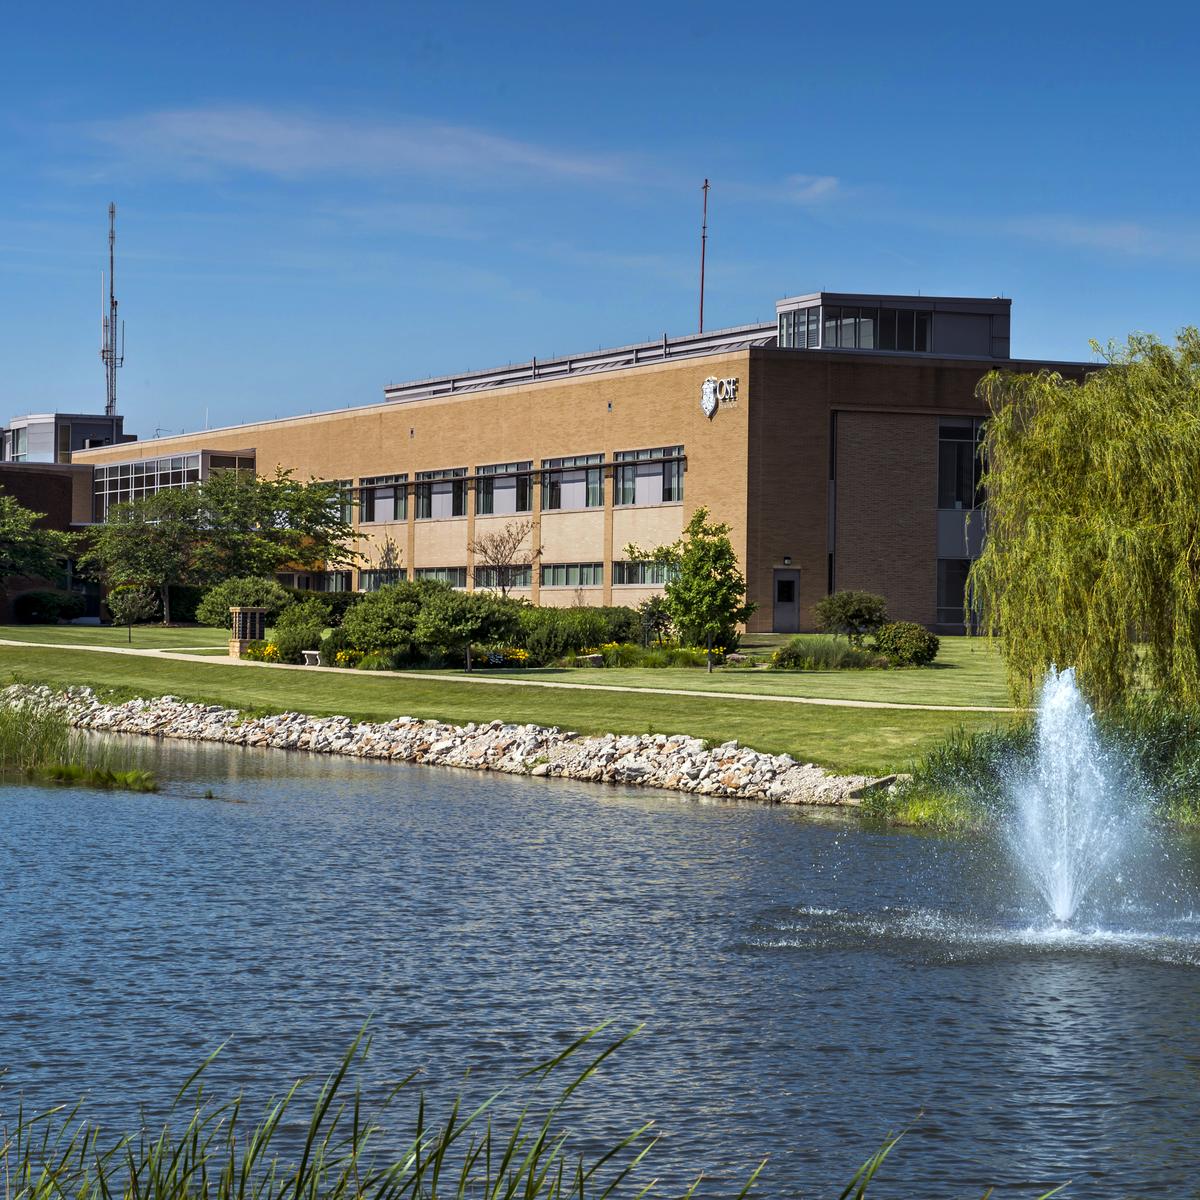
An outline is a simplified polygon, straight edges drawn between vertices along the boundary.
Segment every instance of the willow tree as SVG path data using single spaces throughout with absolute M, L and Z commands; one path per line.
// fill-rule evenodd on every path
M 1025 376 L 993 371 L 980 382 L 980 393 L 990 408 L 983 441 L 986 543 L 969 576 L 968 603 L 984 632 L 1003 636 L 1010 686 L 1016 699 L 1028 699 L 1049 664 L 1075 665 L 1084 690 L 1101 706 L 1117 704 L 1136 686 L 1146 684 L 1183 705 L 1200 704 L 1200 332 L 1188 327 L 1172 347 L 1142 334 L 1104 352 L 1108 364 L 1076 382 L 1048 372 Z

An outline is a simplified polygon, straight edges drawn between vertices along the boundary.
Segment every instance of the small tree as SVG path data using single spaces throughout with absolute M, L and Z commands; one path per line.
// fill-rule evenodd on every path
M 132 625 L 149 622 L 158 613 L 158 601 L 152 589 L 143 586 L 125 585 L 114 588 L 106 598 L 106 603 L 115 624 L 125 624 L 127 628 L 127 642 L 132 642 Z
M 466 593 L 448 589 L 443 592 L 433 594 L 422 607 L 416 621 L 415 634 L 420 644 L 450 652 L 464 652 L 467 672 L 472 671 L 472 646 L 476 643 L 489 643 L 511 639 L 519 628 L 519 605 L 485 592 Z
M 73 544 L 71 535 L 39 527 L 37 523 L 46 515 L 26 508 L 13 497 L 0 491 L 0 600 L 6 595 L 6 579 L 17 577 L 53 579 L 62 569 Z
M 845 636 L 853 646 L 861 646 L 866 635 L 873 633 L 887 623 L 886 599 L 879 595 L 863 591 L 847 590 L 831 593 L 818 602 L 814 609 L 819 628 L 823 631 Z
M 542 546 L 532 546 L 533 523 L 530 519 L 510 521 L 498 530 L 482 534 L 468 543 L 468 548 L 475 560 L 474 581 L 476 587 L 486 587 L 498 591 L 502 598 L 507 598 L 510 590 L 517 586 L 521 574 L 532 569 L 542 555 Z M 482 583 L 480 578 L 481 568 L 486 574 Z
M 661 647 L 672 626 L 671 614 L 665 595 L 652 595 L 642 601 L 637 610 L 641 627 L 643 644 L 648 644 L 652 638 Z
M 697 508 L 678 542 L 646 551 L 634 545 L 625 547 L 629 560 L 647 560 L 661 563 L 670 568 L 672 576 L 665 586 L 665 599 L 673 620 L 683 639 L 693 645 L 704 644 L 707 650 L 707 669 L 712 672 L 714 643 L 729 647 L 737 643 L 737 627 L 749 618 L 756 606 L 746 601 L 746 585 L 729 536 L 730 528 L 728 524 L 709 521 L 707 508 Z

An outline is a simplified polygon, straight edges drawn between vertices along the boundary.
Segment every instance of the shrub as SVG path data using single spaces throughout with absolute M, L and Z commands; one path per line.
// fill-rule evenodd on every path
M 799 670 L 812 671 L 867 668 L 876 665 L 878 660 L 867 651 L 837 637 L 825 636 L 798 635 L 774 652 L 770 664 L 771 668 L 777 670 Z
M 583 607 L 562 609 L 546 607 L 538 608 L 528 607 L 520 610 L 517 640 L 523 643 L 534 663 L 545 664 L 607 642 L 607 623 L 596 609 Z
M 13 603 L 13 611 L 16 622 L 22 624 L 51 624 L 83 615 L 85 608 L 84 598 L 75 593 L 43 590 L 27 592 L 16 597 Z
M 603 642 L 635 642 L 639 640 L 642 632 L 642 618 L 638 609 L 625 606 L 602 606 L 591 609 L 605 624 Z
M 874 635 L 874 645 L 877 652 L 884 656 L 891 666 L 926 666 L 933 662 L 939 649 L 939 639 L 921 625 L 911 622 L 892 622 L 881 627 Z
M 362 655 L 358 659 L 356 665 L 357 669 L 369 671 L 390 670 L 396 669 L 403 664 L 406 656 L 405 652 L 399 652 L 391 650 L 377 650 Z M 343 656 L 348 651 L 340 651 Z
M 422 606 L 429 598 L 451 590 L 447 584 L 436 581 L 402 581 L 363 595 L 346 612 L 341 624 L 341 639 L 335 648 L 353 648 L 365 653 L 388 650 L 411 657 L 416 647 L 415 626 Z
M 283 588 L 284 592 L 294 601 L 301 601 L 316 597 L 328 605 L 330 613 L 328 624 L 336 628 L 341 625 L 347 612 L 363 598 L 363 593 L 351 591 L 341 592 L 317 592 L 307 589 Z
M 292 663 L 303 663 L 303 651 L 321 649 L 324 630 L 329 618 L 329 606 L 320 598 L 312 596 L 305 600 L 288 606 L 281 614 L 275 625 L 272 640 L 278 651 L 280 661 Z
M 196 621 L 196 614 L 197 608 L 203 596 L 205 589 L 199 586 L 187 585 L 172 585 L 168 588 L 171 619 L 171 623 L 188 623 Z
M 861 645 L 864 637 L 887 623 L 886 602 L 882 596 L 862 591 L 838 591 L 825 597 L 814 607 L 819 628 L 824 632 L 844 635 L 854 645 Z
M 262 607 L 266 609 L 266 623 L 273 626 L 283 611 L 294 603 L 294 592 L 284 588 L 273 579 L 258 577 L 243 577 L 224 581 L 205 592 L 195 612 L 197 622 L 208 626 L 231 628 L 230 607 Z
M 446 589 L 430 596 L 420 608 L 415 627 L 416 640 L 424 648 L 448 653 L 463 652 L 467 670 L 472 668 L 471 646 L 475 643 L 491 644 L 508 641 L 519 630 L 521 606 L 487 591 L 469 593 Z
M 243 657 L 254 661 L 275 662 L 281 661 L 281 657 L 277 646 L 274 641 L 262 640 L 248 642 L 243 651 Z

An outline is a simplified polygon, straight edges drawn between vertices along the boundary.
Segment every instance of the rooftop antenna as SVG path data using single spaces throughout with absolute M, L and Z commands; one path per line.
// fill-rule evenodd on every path
M 701 241 L 699 319 L 699 332 L 702 333 L 704 328 L 704 303 L 705 281 L 706 244 L 707 236 L 707 203 L 710 184 L 706 177 L 702 186 L 703 198 L 702 234 Z
M 120 323 L 120 343 L 118 349 L 118 302 L 115 296 L 114 267 L 115 259 L 115 228 L 116 208 L 114 203 L 110 203 L 108 210 L 109 220 L 109 233 L 108 237 L 109 257 L 107 313 L 103 308 L 103 274 L 102 279 L 102 318 L 101 329 L 102 337 L 100 356 L 105 367 L 106 385 L 106 397 L 105 416 L 114 417 L 117 412 L 116 370 L 123 366 L 124 352 L 124 321 Z

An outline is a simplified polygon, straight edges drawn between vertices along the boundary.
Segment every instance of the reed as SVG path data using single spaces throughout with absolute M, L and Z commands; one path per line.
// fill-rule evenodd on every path
M 29 1115 L 20 1108 L 0 1145 L 0 1182 L 4 1200 L 338 1200 L 580 1200 L 661 1195 L 654 1177 L 643 1181 L 657 1137 L 652 1121 L 635 1125 L 622 1139 L 594 1153 L 576 1153 L 572 1145 L 584 1132 L 570 1126 L 571 1102 L 579 1088 L 639 1030 L 611 1039 L 599 1025 L 517 1079 L 533 1093 L 521 1104 L 517 1087 L 499 1089 L 471 1107 L 460 1096 L 441 1120 L 431 1121 L 423 1093 L 414 1090 L 415 1072 L 400 1080 L 381 1100 L 377 1111 L 368 1111 L 360 1086 L 349 1083 L 353 1069 L 369 1052 L 369 1039 L 361 1033 L 305 1111 L 300 1108 L 301 1082 L 294 1084 L 253 1123 L 246 1120 L 241 1097 L 217 1103 L 203 1090 L 204 1073 L 214 1054 L 185 1082 L 161 1128 L 106 1141 L 78 1106 Z M 902 1136 L 896 1134 L 862 1165 L 841 1193 L 841 1200 L 861 1200 Z M 381 1148 L 385 1115 L 404 1097 L 416 1106 L 411 1133 L 389 1136 L 394 1149 Z M 766 1165 L 765 1159 L 749 1173 L 735 1200 L 749 1197 Z M 696 1195 L 700 1177 L 683 1194 L 683 1200 Z
M 152 772 L 129 764 L 112 746 L 72 728 L 60 709 L 27 701 L 0 705 L 0 774 L 9 773 L 51 783 L 146 792 L 157 791 L 157 781 Z

